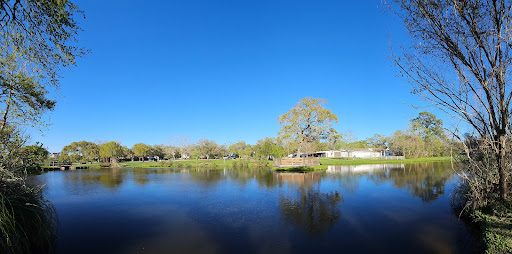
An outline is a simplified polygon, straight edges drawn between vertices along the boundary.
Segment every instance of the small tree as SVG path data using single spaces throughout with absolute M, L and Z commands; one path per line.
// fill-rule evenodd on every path
M 305 146 L 311 143 L 328 138 L 329 133 L 336 131 L 332 126 L 334 123 L 338 123 L 338 117 L 329 109 L 325 109 L 322 104 L 327 104 L 326 100 L 307 97 L 302 99 L 288 112 L 278 117 L 278 122 L 282 127 L 279 133 L 280 137 L 289 136 L 298 142 L 297 157 L 300 157 L 302 149 L 306 148 Z

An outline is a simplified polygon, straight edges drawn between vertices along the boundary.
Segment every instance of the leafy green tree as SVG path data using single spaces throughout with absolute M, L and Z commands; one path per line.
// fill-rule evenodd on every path
M 3 129 L 0 129 L 0 182 L 5 181 L 8 179 L 20 180 L 25 178 L 28 173 L 40 168 L 38 164 L 45 161 L 49 153 L 43 148 L 41 144 L 26 146 L 28 138 L 22 134 L 20 130 L 11 126 L 9 126 Z M 0 192 L 5 191 L 0 189 Z
M 152 145 L 149 154 L 149 156 L 157 156 L 159 158 L 164 158 L 165 156 L 164 145 L 154 145 L 153 147 Z
M 130 148 L 123 146 L 123 155 L 126 157 L 131 159 L 131 161 L 133 161 L 134 153 Z
M 322 104 L 327 104 L 326 100 L 308 97 L 302 99 L 288 112 L 278 117 L 278 122 L 282 127 L 279 133 L 280 136 L 289 136 L 298 142 L 297 156 L 300 156 L 302 150 L 306 144 L 314 143 L 319 140 L 323 140 L 328 138 L 329 133 L 335 131 L 332 127 L 333 123 L 338 123 L 338 117 L 329 109 L 325 109 Z
M 79 142 L 73 142 L 69 145 L 65 146 L 61 151 L 61 156 L 58 158 L 62 161 L 85 162 L 90 162 L 99 159 L 99 146 L 93 142 L 83 141 Z
M 428 156 L 437 156 L 444 155 L 447 150 L 448 143 L 443 127 L 443 121 L 437 118 L 434 114 L 427 112 L 420 112 L 418 117 L 412 119 L 410 123 L 411 127 L 411 131 L 416 133 L 420 135 L 425 143 L 425 147 L 428 153 Z
M 228 148 L 228 152 L 237 156 L 238 157 L 242 157 L 244 154 L 244 150 L 246 149 L 247 145 L 244 140 L 239 142 L 235 143 L 229 146 Z
M 439 119 L 433 114 L 429 112 L 420 112 L 418 117 L 411 120 L 411 129 L 416 132 L 420 134 L 426 139 L 430 137 L 440 137 L 445 135 L 443 129 L 443 120 Z
M 54 108 L 56 101 L 48 98 L 48 87 L 58 88 L 61 67 L 74 65 L 76 58 L 84 55 L 86 51 L 82 48 L 76 46 L 76 36 L 80 29 L 74 15 L 81 12 L 71 1 L 64 0 L 60 1 L 44 0 L 37 1 L 21 0 L 0 1 L 0 49 L 0 91 L 1 129 L 5 128 L 7 123 L 14 124 L 29 124 L 33 126 L 42 126 L 41 115 Z
M 76 15 L 83 15 L 76 5 L 69 0 L 62 0 L 58 1 L 50 0 L 40 0 L 36 1 L 24 0 L 6 0 L 0 2 L 0 31 L 2 34 L 0 41 L 4 52 L 15 52 L 19 54 L 23 61 L 31 64 L 31 69 L 36 70 L 40 81 L 46 84 L 58 85 L 60 69 L 63 66 L 75 65 L 76 58 L 83 56 L 87 50 L 76 46 L 76 36 L 81 29 L 76 20 Z
M 109 162 L 111 165 L 116 166 L 117 164 L 117 159 L 124 156 L 123 152 L 124 152 L 123 146 L 121 146 L 118 142 L 112 141 L 111 142 L 105 143 L 100 146 L 99 153 L 100 157 L 106 162 Z
M 139 161 L 140 160 L 144 161 L 144 157 L 147 157 L 150 153 L 152 149 L 152 147 L 148 145 L 142 143 L 138 143 L 133 145 L 132 150 L 135 156 L 139 157 Z
M 35 169 L 40 169 L 40 164 L 48 160 L 48 157 L 49 153 L 46 149 L 42 147 L 42 144 L 36 143 L 35 145 L 31 145 L 22 147 L 21 152 L 21 156 L 24 166 L 25 164 L 28 168 Z
M 166 159 L 171 159 L 175 160 L 177 156 L 178 157 L 181 157 L 180 150 L 182 150 L 178 147 L 170 145 L 166 145 L 168 146 L 163 146 L 163 151 Z
M 369 146 L 373 148 L 383 148 L 383 149 L 387 148 L 387 140 L 385 136 L 378 134 L 374 134 L 374 135 L 366 140 L 368 145 Z
M 0 129 L 4 129 L 8 123 L 12 125 L 27 125 L 37 126 L 42 125 L 40 119 L 45 112 L 53 110 L 56 101 L 47 98 L 48 91 L 39 82 L 36 76 L 32 76 L 26 73 L 26 67 L 20 66 L 19 59 L 19 54 L 15 54 L 5 55 L 5 52 L 0 52 L 0 96 L 1 122 Z
M 220 154 L 220 150 L 221 148 L 217 145 L 215 141 L 210 140 L 206 139 L 199 139 L 196 146 L 198 152 L 209 160 L 211 156 L 215 156 Z
M 403 131 L 397 129 L 389 138 L 389 148 L 396 154 L 405 156 L 409 158 L 413 158 L 426 157 L 425 143 L 422 137 L 416 133 L 409 130 Z
M 258 140 L 256 147 L 257 151 L 256 152 L 257 154 L 262 155 L 268 158 L 273 157 L 280 157 L 285 155 L 284 149 L 277 139 L 268 137 L 264 138 L 266 139 L 262 139 Z

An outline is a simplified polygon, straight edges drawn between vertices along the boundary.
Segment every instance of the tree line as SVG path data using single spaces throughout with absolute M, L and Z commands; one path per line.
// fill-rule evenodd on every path
M 311 142 L 290 139 L 289 136 L 268 137 L 258 140 L 256 144 L 249 144 L 244 141 L 228 144 L 219 144 L 213 140 L 207 139 L 201 139 L 194 143 L 190 142 L 190 138 L 183 136 L 174 138 L 167 144 L 159 144 L 151 145 L 138 142 L 131 147 L 122 146 L 118 141 L 102 142 L 95 143 L 87 141 L 74 142 L 64 147 L 60 153 L 59 161 L 83 162 L 101 161 L 107 163 L 115 163 L 119 159 L 144 161 L 152 157 L 171 160 L 182 159 L 218 159 L 226 157 L 247 159 L 256 157 L 268 159 L 282 157 L 292 154 L 297 154 L 300 148 L 301 153 L 310 154 L 318 151 L 335 150 L 353 150 L 367 148 L 374 148 L 389 149 L 396 155 L 401 155 L 411 158 L 443 156 L 448 156 L 458 144 L 450 140 L 443 128 L 443 122 L 430 112 L 421 112 L 418 117 L 411 120 L 407 129 L 395 131 L 392 135 L 387 136 L 377 134 L 364 140 L 356 140 L 354 135 L 351 131 L 337 135 L 336 140 L 330 140 Z

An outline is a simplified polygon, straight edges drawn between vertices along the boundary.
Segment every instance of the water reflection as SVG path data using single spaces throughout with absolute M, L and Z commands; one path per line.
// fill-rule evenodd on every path
M 47 184 L 47 190 L 59 213 L 62 229 L 59 253 L 179 253 L 290 253 L 326 253 L 337 252 L 341 249 L 349 253 L 458 253 L 460 240 L 466 236 L 455 215 L 451 214 L 446 193 L 453 187 L 452 170 L 445 164 L 424 164 L 408 165 L 385 165 L 333 166 L 322 172 L 298 173 L 283 173 L 265 169 L 222 169 L 218 170 L 197 168 L 185 169 L 93 169 L 51 172 L 34 177 L 36 183 Z M 84 242 L 93 242 L 96 244 L 84 246 Z
M 326 173 L 328 176 L 336 178 L 340 180 L 340 186 L 344 189 L 350 192 L 355 192 L 357 189 L 361 180 L 361 176 L 378 184 L 382 184 L 388 182 L 392 183 L 394 187 L 404 189 L 413 196 L 420 198 L 425 203 L 429 203 L 445 193 L 445 184 L 453 174 L 449 164 L 439 164 L 425 163 L 423 164 L 390 164 L 358 165 L 336 166 L 328 166 Z
M 274 172 L 274 177 L 279 183 L 281 187 L 284 184 L 298 187 L 295 191 L 290 194 L 283 194 L 279 195 L 279 204 L 282 217 L 288 222 L 296 225 L 312 235 L 318 235 L 326 232 L 339 221 L 341 214 L 340 203 L 343 199 L 342 195 L 337 190 L 324 193 L 318 190 L 316 183 L 320 183 L 322 174 L 318 172 L 304 173 L 284 173 Z

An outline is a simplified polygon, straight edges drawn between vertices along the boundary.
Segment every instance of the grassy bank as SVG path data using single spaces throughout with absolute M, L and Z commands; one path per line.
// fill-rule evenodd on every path
M 140 168 L 167 168 L 172 167 L 176 168 L 197 167 L 223 168 L 251 167 L 261 166 L 270 167 L 272 166 L 272 161 L 242 160 L 243 159 L 227 160 L 179 160 L 175 161 L 147 162 L 136 161 L 132 162 L 122 162 L 119 164 L 123 167 Z M 394 160 L 370 159 L 354 159 L 332 158 L 321 158 L 320 161 L 321 165 L 312 167 L 302 168 L 283 168 L 282 170 L 294 171 L 315 170 L 325 170 L 327 165 L 351 165 L 374 164 L 401 164 L 418 163 L 439 162 L 450 161 L 451 157 L 435 157 L 433 158 L 420 158 L 416 159 Z
M 474 221 L 480 224 L 480 227 L 482 231 L 482 239 L 485 246 L 485 254 L 504 253 L 512 253 L 512 207 L 505 207 L 502 205 L 497 206 L 493 206 L 490 208 L 475 211 L 472 215 Z
M 220 168 L 229 167 L 227 168 L 250 167 L 259 167 L 263 166 L 268 167 L 272 165 L 272 161 L 243 160 L 242 159 L 228 160 L 215 160 L 183 160 L 171 161 L 149 162 L 142 162 L 138 161 L 130 162 L 123 162 L 119 163 L 122 167 L 141 168 L 195 168 L 199 167 Z

